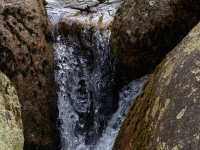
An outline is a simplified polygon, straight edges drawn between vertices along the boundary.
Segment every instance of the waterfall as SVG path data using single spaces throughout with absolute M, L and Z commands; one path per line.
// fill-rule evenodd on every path
M 80 1 L 68 0 L 64 1 L 60 0 L 47 0 L 48 4 L 47 9 L 49 17 L 53 25 L 54 48 L 55 70 L 55 78 L 58 86 L 57 93 L 58 94 L 59 126 L 62 150 L 111 150 L 116 136 L 128 110 L 129 106 L 133 103 L 133 99 L 141 92 L 146 77 L 133 81 L 119 91 L 117 88 L 115 77 L 116 71 L 115 67 L 116 65 L 115 61 L 112 57 L 109 45 L 110 35 L 111 33 L 110 28 L 115 12 L 120 5 L 120 1 L 114 0 L 107 1 L 102 4 L 94 0 L 84 0 Z

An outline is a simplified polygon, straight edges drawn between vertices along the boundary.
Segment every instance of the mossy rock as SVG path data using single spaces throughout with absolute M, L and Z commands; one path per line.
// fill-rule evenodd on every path
M 144 92 L 140 97 L 138 97 L 134 105 L 131 109 L 122 127 L 114 146 L 114 150 L 200 150 L 200 116 L 199 118 L 200 110 L 200 24 L 198 24 L 183 40 L 174 50 L 172 50 L 157 68 L 151 76 L 151 78 L 145 87 Z
M 21 115 L 21 108 L 18 97 L 16 91 L 14 87 L 6 76 L 0 72 L 0 150 L 23 150 L 24 139 L 23 135 L 23 131 Z

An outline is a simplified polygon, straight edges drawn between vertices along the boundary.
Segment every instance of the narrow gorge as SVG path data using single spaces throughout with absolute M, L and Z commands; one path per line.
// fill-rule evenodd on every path
M 48 15 L 52 24 L 52 34 L 56 69 L 55 72 L 55 77 L 58 87 L 57 92 L 58 96 L 59 124 L 59 128 L 61 139 L 61 149 L 66 150 L 103 150 L 101 149 L 111 150 L 115 138 L 129 107 L 132 103 L 133 97 L 136 97 L 141 91 L 145 78 L 133 81 L 129 84 L 120 90 L 117 86 L 116 79 L 116 61 L 110 49 L 110 38 L 112 22 L 116 11 L 120 5 L 121 1 L 117 0 L 109 1 L 102 3 L 98 1 L 66 1 L 68 2 L 49 0 L 47 7 Z
M 200 0 L 63 0 L 0 0 L 0 150 L 200 150 L 200 29 Z

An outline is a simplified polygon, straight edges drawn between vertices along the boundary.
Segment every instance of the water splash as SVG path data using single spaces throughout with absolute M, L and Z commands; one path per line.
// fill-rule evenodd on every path
M 143 90 L 143 87 L 145 83 L 147 80 L 147 76 L 146 76 L 136 80 L 135 80 L 131 82 L 126 86 L 123 87 L 119 93 L 119 98 L 120 96 L 119 103 L 119 107 L 117 111 L 112 117 L 112 118 L 109 122 L 107 127 L 102 136 L 99 140 L 96 146 L 95 145 L 95 150 L 112 150 L 112 148 L 121 126 L 127 114 L 130 107 L 134 102 L 135 98 L 140 95 Z
M 111 64 L 109 51 L 107 50 L 108 46 L 108 39 L 110 32 L 108 31 L 103 33 L 99 31 L 93 31 L 93 45 L 92 49 L 82 50 L 83 47 L 80 47 L 80 41 L 76 41 L 73 37 L 70 41 L 71 35 L 66 40 L 66 37 L 58 36 L 55 45 L 55 59 L 57 66 L 55 74 L 56 80 L 59 86 L 58 92 L 59 100 L 58 106 L 59 110 L 59 117 L 61 120 L 61 131 L 62 141 L 63 147 L 67 147 L 70 149 L 77 149 L 81 143 L 95 143 L 96 139 L 101 133 L 104 125 L 106 125 L 106 121 L 110 118 L 111 114 L 116 110 L 110 106 L 114 106 L 113 100 L 115 99 L 113 94 L 114 80 L 112 75 L 113 69 Z M 88 31 L 83 31 L 82 35 L 88 34 L 84 36 L 90 35 Z

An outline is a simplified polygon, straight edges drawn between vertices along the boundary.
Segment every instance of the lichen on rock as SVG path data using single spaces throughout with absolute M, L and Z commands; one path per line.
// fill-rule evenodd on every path
M 9 80 L 4 74 L 0 72 L 0 150 L 23 150 L 24 138 L 23 134 L 23 130 L 21 114 L 21 106 L 18 98 L 17 93 L 13 85 Z
M 56 138 L 56 120 L 55 122 L 56 114 L 56 100 L 55 95 L 56 91 L 54 87 L 53 60 L 53 50 L 49 48 L 47 43 L 48 23 L 46 11 L 43 5 L 44 1 L 42 0 L 1 0 L 0 5 L 0 70 L 8 76 L 15 86 L 22 106 L 22 117 L 24 129 L 25 143 L 25 149 L 41 148 L 54 149 Z
M 122 127 L 114 147 L 114 150 L 147 150 L 151 149 L 162 150 L 187 150 L 189 149 L 196 150 L 200 149 L 199 141 L 200 121 L 199 115 L 200 111 L 200 86 L 199 82 L 200 70 L 199 72 L 200 64 L 200 22 L 182 41 L 176 48 L 172 50 L 157 68 L 151 76 L 151 78 L 147 84 L 142 95 L 138 97 L 136 102 L 130 111 Z

